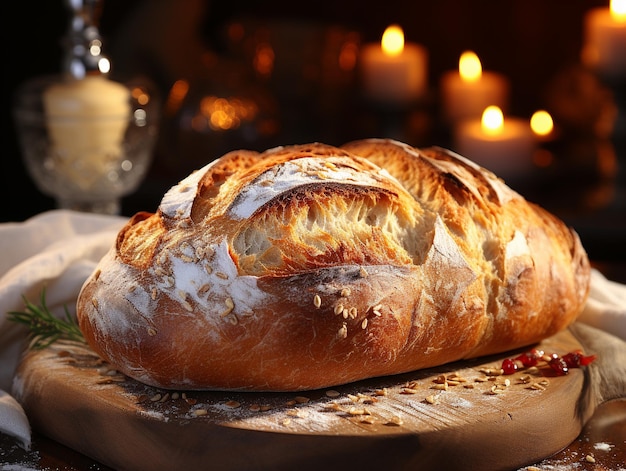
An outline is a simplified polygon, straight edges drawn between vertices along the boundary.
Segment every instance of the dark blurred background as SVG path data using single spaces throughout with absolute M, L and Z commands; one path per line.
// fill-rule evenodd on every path
M 151 170 L 139 190 L 123 199 L 123 215 L 130 215 L 139 210 L 155 211 L 163 192 L 190 172 L 230 150 L 246 148 L 260 151 L 276 145 L 319 141 L 337 145 L 362 137 L 398 137 L 415 146 L 451 146 L 449 129 L 440 116 L 438 81 L 445 71 L 457 69 L 460 52 L 470 49 L 478 53 L 484 69 L 502 73 L 512 82 L 509 114 L 527 118 L 537 109 L 549 109 L 559 127 L 559 139 L 544 145 L 540 168 L 530 181 L 516 183 L 516 188 L 528 198 L 552 210 L 578 230 L 593 259 L 626 259 L 626 203 L 624 199 L 624 84 L 598 78 L 580 65 L 584 13 L 596 6 L 608 6 L 608 1 L 534 0 L 486 1 L 444 0 L 433 2 L 390 0 L 376 4 L 351 0 L 342 2 L 323 0 L 315 2 L 272 1 L 148 0 L 104 0 L 99 20 L 105 53 L 111 58 L 114 78 L 148 77 L 158 89 L 163 105 L 160 133 Z M 55 206 L 52 199 L 40 193 L 29 177 L 22 162 L 11 113 L 11 103 L 17 86 L 34 77 L 59 72 L 64 38 L 70 15 L 63 0 L 41 0 L 32 2 L 11 2 L 10 12 L 3 14 L 5 51 L 3 120 L 6 131 L 2 172 L 0 222 L 21 221 Z M 429 94 L 406 109 L 388 109 L 369 102 L 359 92 L 357 67 L 338 69 L 327 61 L 344 45 L 378 42 L 384 29 L 393 22 L 403 26 L 406 40 L 422 44 L 428 51 Z M 240 127 L 226 131 L 195 128 L 191 116 L 205 95 L 237 97 L 249 113 Z M 271 69 L 264 68 L 262 46 L 271 45 Z M 610 132 L 598 136 L 598 125 L 608 121 Z

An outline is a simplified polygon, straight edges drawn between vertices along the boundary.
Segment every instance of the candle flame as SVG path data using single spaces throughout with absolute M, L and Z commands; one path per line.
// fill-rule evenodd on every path
M 382 37 L 381 44 L 384 53 L 390 56 L 396 56 L 402 53 L 404 46 L 404 35 L 403 31 L 401 27 L 397 25 L 389 25 L 384 32 Z
M 483 131 L 487 134 L 491 135 L 495 135 L 499 134 L 502 130 L 504 125 L 504 119 L 503 114 L 501 110 L 498 106 L 488 106 L 483 112 L 481 120 L 481 127 Z
M 480 80 L 482 73 L 482 68 L 481 63 L 478 57 L 474 52 L 470 51 L 466 51 L 461 54 L 459 61 L 459 72 L 461 77 L 463 81 L 472 82 Z
M 97 63 L 99 71 L 103 74 L 107 74 L 110 72 L 111 66 L 110 62 L 107 58 L 103 57 L 99 59 Z
M 626 0 L 611 0 L 610 5 L 610 9 L 611 17 L 616 21 L 622 22 L 626 22 Z
M 532 130 L 536 135 L 541 136 L 545 136 L 549 135 L 552 131 L 554 126 L 552 117 L 547 111 L 543 110 L 537 110 L 532 116 L 530 121 L 530 125 Z

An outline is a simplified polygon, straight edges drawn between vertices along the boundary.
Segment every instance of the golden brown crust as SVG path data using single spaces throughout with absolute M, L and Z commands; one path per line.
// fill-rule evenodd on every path
M 79 323 L 93 349 L 129 376 L 158 387 L 185 389 L 302 390 L 320 388 L 376 376 L 394 374 L 529 345 L 558 332 L 575 320 L 586 299 L 589 280 L 589 262 L 576 234 L 554 216 L 525 200 L 491 173 L 456 155 L 440 148 L 416 149 L 393 140 L 371 139 L 348 143 L 340 148 L 319 144 L 280 147 L 263 152 L 233 151 L 191 175 L 165 195 L 157 213 L 135 215 L 121 232 L 117 243 L 83 287 L 77 303 Z

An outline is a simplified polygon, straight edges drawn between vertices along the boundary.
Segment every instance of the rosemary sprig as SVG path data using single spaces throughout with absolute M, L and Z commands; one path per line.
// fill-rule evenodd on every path
M 51 313 L 46 304 L 45 293 L 45 287 L 42 291 L 39 305 L 34 304 L 28 300 L 23 296 L 26 311 L 22 312 L 13 311 L 7 313 L 10 320 L 27 326 L 29 330 L 30 348 L 35 349 L 42 349 L 47 347 L 58 340 L 62 339 L 85 343 L 84 337 L 76 321 L 69 312 L 66 305 L 64 306 L 65 314 L 65 318 L 58 318 Z

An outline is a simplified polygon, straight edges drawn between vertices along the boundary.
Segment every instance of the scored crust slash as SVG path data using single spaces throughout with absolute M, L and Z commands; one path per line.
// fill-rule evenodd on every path
M 584 305 L 589 289 L 590 263 L 576 233 L 553 215 L 522 197 L 491 172 L 460 156 L 440 148 L 418 149 L 391 139 L 364 139 L 336 147 L 318 143 L 278 147 L 261 153 L 246 150 L 230 152 L 195 172 L 166 192 L 156 213 L 139 212 L 122 228 L 113 246 L 83 286 L 76 305 L 80 328 L 96 353 L 124 374 L 150 386 L 180 390 L 297 391 L 325 388 L 364 379 L 402 373 L 521 348 L 548 338 L 573 323 Z

